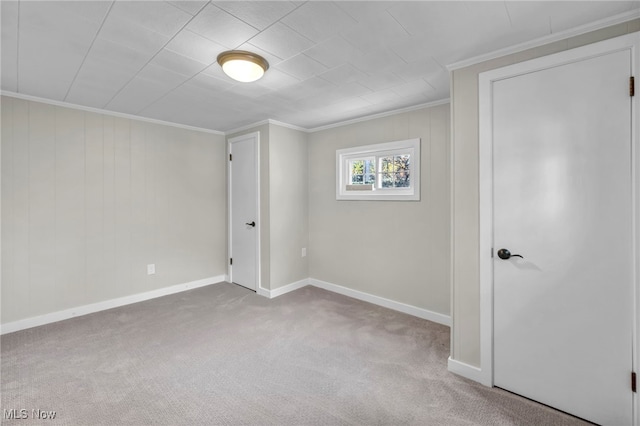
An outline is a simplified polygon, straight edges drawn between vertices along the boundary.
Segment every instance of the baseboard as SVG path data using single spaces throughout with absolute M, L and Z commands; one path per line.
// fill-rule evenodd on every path
M 450 357 L 448 359 L 448 371 L 463 377 L 480 383 L 486 386 L 492 387 L 491 381 L 487 379 L 480 368 L 455 360 Z
M 35 317 L 28 318 L 0 325 L 0 334 L 6 334 L 30 328 L 64 320 L 101 311 L 148 300 L 185 291 L 213 284 L 221 283 L 225 281 L 225 275 L 220 275 L 162 288 L 146 292 L 81 306 L 61 311 L 54 312 Z
M 312 278 L 309 278 L 310 285 L 360 300 L 401 312 L 444 325 L 451 327 L 451 316 L 438 313 L 421 308 L 406 304 L 352 289 Z
M 301 280 L 279 287 L 275 289 L 271 290 L 260 288 L 257 291 L 258 294 L 271 299 L 309 285 L 309 279 L 307 278 L 302 280 Z

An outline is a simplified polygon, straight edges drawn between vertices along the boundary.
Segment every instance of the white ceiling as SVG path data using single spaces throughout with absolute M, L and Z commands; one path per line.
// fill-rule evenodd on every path
M 310 128 L 449 98 L 449 81 L 446 65 L 640 8 L 640 1 L 446 1 L 332 1 L 215 1 L 2 1 L 1 87 L 6 91 L 209 129 L 224 131 L 268 119 Z M 231 49 L 246 49 L 265 56 L 271 66 L 263 79 L 253 83 L 236 83 L 223 74 L 215 59 L 220 52 Z

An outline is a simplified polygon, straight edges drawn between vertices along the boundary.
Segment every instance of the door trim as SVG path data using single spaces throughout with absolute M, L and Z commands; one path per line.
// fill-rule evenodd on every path
M 634 33 L 547 56 L 489 71 L 479 74 L 479 256 L 480 288 L 480 370 L 478 376 L 480 382 L 487 386 L 493 386 L 493 262 L 491 254 L 493 243 L 493 117 L 492 113 L 493 99 L 493 83 L 505 79 L 570 63 L 618 51 L 629 50 L 631 55 L 632 76 L 640 67 L 639 53 L 640 33 Z M 640 304 L 640 262 L 637 257 L 640 252 L 640 168 L 640 143 L 637 130 L 638 122 L 638 99 L 640 93 L 631 99 L 632 176 L 633 234 L 633 244 L 635 264 L 634 271 L 634 293 L 632 351 L 632 369 L 637 372 L 640 365 L 638 334 L 640 330 L 640 317 L 638 311 Z M 638 393 L 633 395 L 633 415 L 635 425 L 640 426 Z
M 229 161 L 229 157 L 232 153 L 232 144 L 250 139 L 254 139 L 254 150 L 256 169 L 256 179 L 255 183 L 256 187 L 256 251 L 256 292 L 260 295 L 262 290 L 261 281 L 261 231 L 260 208 L 260 132 L 258 131 L 227 139 L 227 233 L 228 245 L 227 267 L 229 282 L 233 282 L 233 268 L 228 259 L 233 257 L 232 242 L 232 171 L 233 161 Z

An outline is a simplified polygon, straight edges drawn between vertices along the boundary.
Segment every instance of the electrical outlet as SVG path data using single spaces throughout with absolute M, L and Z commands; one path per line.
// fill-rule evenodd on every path
M 304 257 L 306 257 L 307 253 L 307 249 L 306 248 L 302 248 L 301 252 L 301 256 Z
M 147 267 L 147 274 L 150 275 L 155 274 L 155 264 L 148 264 Z

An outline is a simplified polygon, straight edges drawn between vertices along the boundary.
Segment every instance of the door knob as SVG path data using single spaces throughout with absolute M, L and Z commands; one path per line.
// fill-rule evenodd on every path
M 512 257 L 518 257 L 522 258 L 524 257 L 518 254 L 513 254 L 507 249 L 503 248 L 497 251 L 497 253 L 499 258 L 506 260 Z
M 253 227 L 255 227 L 256 223 L 255 225 L 255 221 L 250 222 L 252 223 L 246 223 L 246 225 Z

